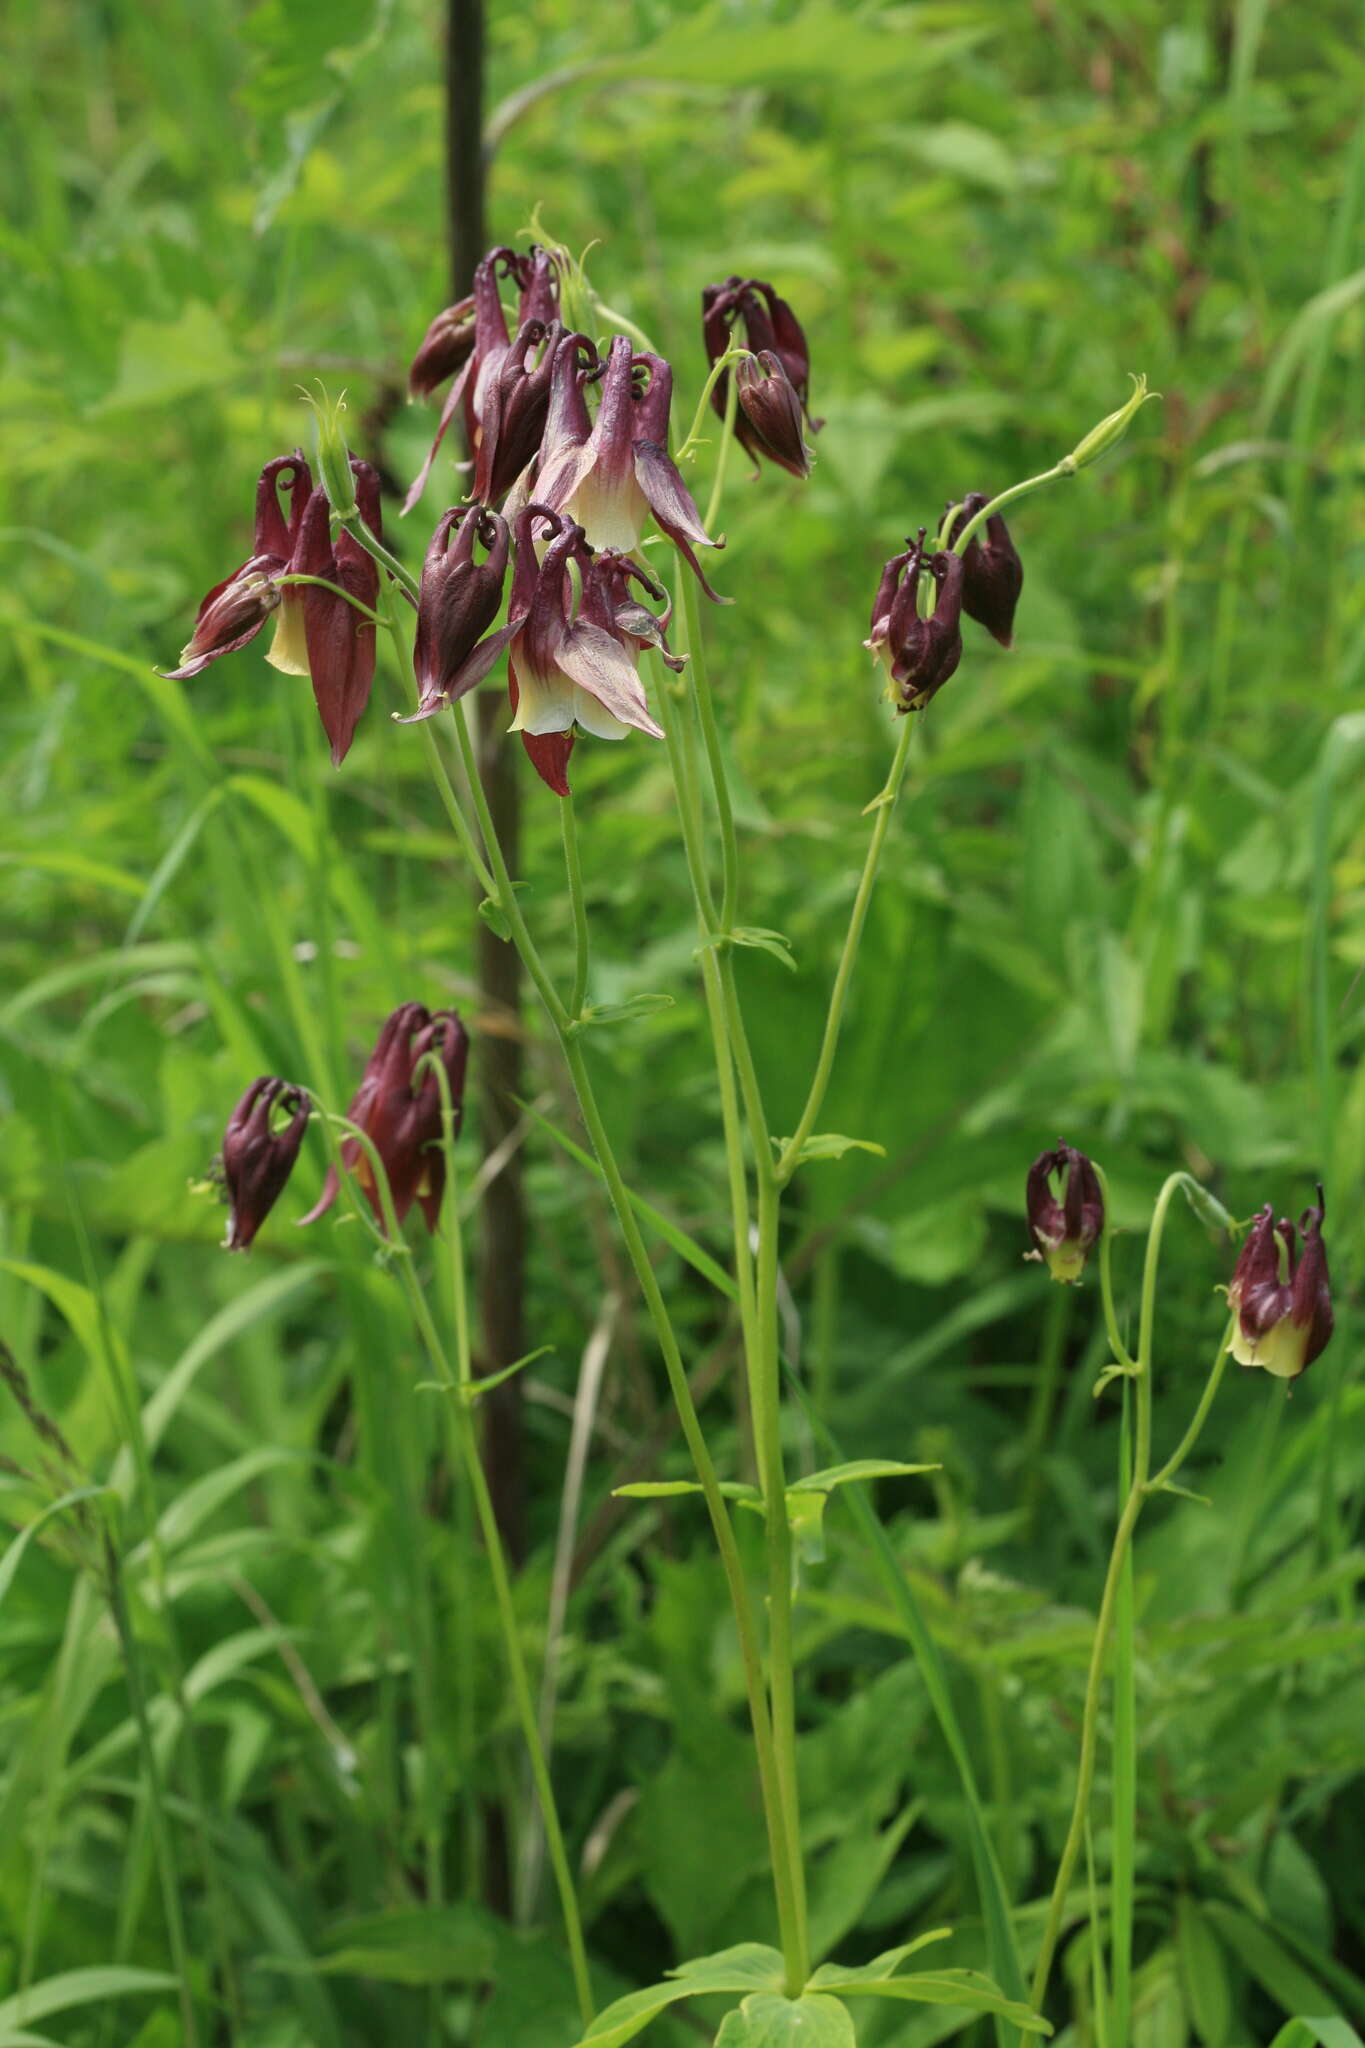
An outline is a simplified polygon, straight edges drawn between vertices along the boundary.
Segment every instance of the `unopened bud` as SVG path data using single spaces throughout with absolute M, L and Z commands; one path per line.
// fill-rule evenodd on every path
M 334 514 L 343 522 L 354 518 L 357 512 L 356 488 L 349 449 L 339 419 L 346 409 L 344 392 L 334 403 L 319 382 L 316 398 L 308 394 L 308 402 L 313 405 L 316 461 L 321 483 Z
M 1077 445 L 1059 466 L 1064 474 L 1072 474 L 1094 463 L 1124 438 L 1133 419 L 1148 399 L 1161 396 L 1149 391 L 1145 374 L 1138 375 L 1130 373 L 1134 388 L 1127 402 L 1096 425 Z

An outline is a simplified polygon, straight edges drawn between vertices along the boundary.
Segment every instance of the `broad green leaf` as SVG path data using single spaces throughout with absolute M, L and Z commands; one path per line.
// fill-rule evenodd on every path
M 756 1988 L 780 1990 L 785 1980 L 784 1960 L 777 1951 L 761 1944 L 746 1943 L 681 1966 L 671 1982 L 630 1994 L 612 2004 L 596 2017 L 576 2048 L 594 2044 L 596 2048 L 621 2048 L 670 2005 L 689 1997 L 713 1993 L 747 1994 Z
M 26 1990 L 0 2002 L 0 2033 L 57 2012 L 126 1996 L 177 1990 L 179 1980 L 168 1973 L 138 1968 L 110 1965 L 77 1969 L 57 1975 L 30 1986 Z
M 1184 1999 L 1196 2032 L 1206 2048 L 1222 2048 L 1230 2036 L 1233 2019 L 1233 1998 L 1224 1953 L 1196 1899 L 1185 1893 L 1177 1901 L 1176 1928 L 1176 1951 Z
M 206 1474 L 188 1487 L 171 1502 L 159 1520 L 159 1537 L 168 1553 L 188 1540 L 206 1519 L 236 1493 L 266 1471 L 287 1464 L 307 1463 L 307 1454 L 277 1445 L 259 1445 L 252 1450 Z
M 744 1999 L 740 2008 L 727 2016 L 715 2038 L 715 2048 L 857 2048 L 852 2019 L 844 2006 L 831 1996 L 806 1994 L 795 2001 L 776 1993 L 755 1993 Z
M 1288 2022 L 1275 2036 L 1269 2048 L 1365 2048 L 1360 2036 L 1347 2021 L 1339 2017 L 1310 2017 L 1298 2016 Z

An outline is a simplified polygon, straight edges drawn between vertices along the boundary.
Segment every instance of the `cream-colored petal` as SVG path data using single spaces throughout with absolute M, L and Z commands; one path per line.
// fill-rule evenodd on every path
M 278 611 L 275 633 L 266 660 L 284 674 L 309 675 L 302 599 L 297 590 L 285 590 Z

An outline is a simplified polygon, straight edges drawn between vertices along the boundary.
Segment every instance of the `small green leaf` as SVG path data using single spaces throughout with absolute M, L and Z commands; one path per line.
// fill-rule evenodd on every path
M 715 2038 L 715 2048 L 857 2048 L 852 2019 L 840 2001 L 828 1996 L 807 1994 L 793 2001 L 780 1994 L 765 1992 L 745 1997 L 740 2008 L 727 2016 Z
M 490 897 L 484 897 L 478 905 L 478 913 L 490 930 L 503 942 L 511 941 L 511 926 L 502 908 Z
M 790 949 L 790 942 L 781 932 L 767 928 L 749 927 L 736 927 L 728 934 L 734 944 L 744 947 L 762 950 L 770 954 L 792 971 L 796 971 L 797 963 Z
M 951 1970 L 866 1981 L 855 1973 L 832 1971 L 826 1965 L 810 1980 L 813 1987 L 842 1992 L 846 1996 L 870 1996 L 962 2008 L 999 2015 L 1027 2032 L 1050 2033 L 1052 2027 L 1025 2004 L 1007 1999 L 990 1978 L 974 1970 Z
M 180 1980 L 166 1972 L 112 1965 L 77 1969 L 50 1977 L 0 2002 L 0 2030 L 8 2030 L 55 2013 L 124 1996 L 175 1990 Z
M 623 1022 L 650 1015 L 674 1006 L 675 999 L 667 993 L 641 993 L 622 1003 L 597 1006 L 587 1005 L 577 1022 L 584 1029 Z
M 862 1459 L 842 1463 L 793 1482 L 788 1490 L 789 1494 L 812 1493 L 826 1493 L 845 1484 L 884 1477 L 914 1476 L 941 1469 L 937 1464 L 910 1464 L 892 1460 Z
M 882 1953 L 866 1965 L 852 1969 L 831 1963 L 821 1966 L 810 1979 L 808 1988 L 817 1988 L 826 1983 L 837 1983 L 846 1989 L 856 1985 L 874 1985 L 888 1980 L 909 1956 L 932 1944 L 950 1937 L 953 1929 L 945 1927 L 931 1930 L 909 1943 Z
M 503 1383 L 541 1357 L 553 1353 L 555 1346 L 543 1345 L 495 1373 L 466 1382 L 463 1386 L 455 1386 L 439 1381 L 423 1381 L 416 1383 L 415 1391 L 429 1391 L 449 1395 L 462 1394 L 466 1402 L 471 1406 L 482 1396 Z
M 283 1973 L 358 1976 L 381 1982 L 415 1986 L 482 1982 L 494 1972 L 496 1939 L 483 1912 L 467 1904 L 439 1908 L 423 1907 L 397 1910 L 338 1923 L 327 1932 L 328 1952 L 312 1958 L 265 1958 L 258 1966 Z
M 885 1147 L 878 1142 L 862 1140 L 838 1134 L 813 1134 L 804 1141 L 794 1164 L 840 1160 L 851 1150 L 858 1149 L 882 1158 L 886 1156 Z M 789 1138 L 773 1140 L 781 1151 L 792 1143 Z
M 1162 1483 L 1159 1490 L 1165 1493 L 1169 1493 L 1207 1507 L 1212 1505 L 1211 1499 L 1168 1480 Z

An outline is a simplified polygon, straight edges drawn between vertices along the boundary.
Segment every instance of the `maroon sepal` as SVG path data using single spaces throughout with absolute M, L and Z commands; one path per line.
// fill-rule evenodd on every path
M 985 523 L 984 540 L 979 530 L 964 549 L 963 608 L 967 616 L 983 626 L 1003 647 L 1011 647 L 1015 613 L 1023 582 L 1023 567 L 1002 516 L 994 513 Z M 990 500 L 982 493 L 971 493 L 963 501 L 951 525 L 949 540 L 951 546 L 966 525 Z
M 252 556 L 228 577 L 211 588 L 200 603 L 191 639 L 182 651 L 181 665 L 173 671 L 158 671 L 169 679 L 186 680 L 198 674 L 212 661 L 247 644 L 258 633 L 282 600 L 274 579 L 285 572 L 294 551 L 312 482 L 309 466 L 300 450 L 271 461 L 260 472 L 256 492 Z M 278 495 L 282 484 L 288 494 L 288 513 L 283 512 Z
M 349 750 L 359 720 L 368 704 L 375 669 L 376 637 L 374 624 L 338 593 L 312 584 L 300 586 L 309 672 L 319 715 L 329 740 L 333 765 L 339 766 Z M 330 504 L 320 488 L 310 498 L 290 569 L 295 573 L 322 578 L 341 587 L 373 611 L 379 595 L 379 571 L 372 557 L 342 528 L 333 540 L 330 527 Z M 360 517 L 377 538 L 383 538 L 379 475 L 370 463 L 351 457 Z

